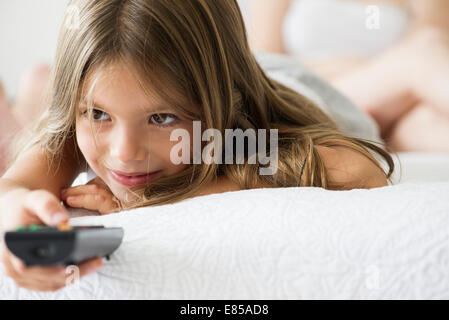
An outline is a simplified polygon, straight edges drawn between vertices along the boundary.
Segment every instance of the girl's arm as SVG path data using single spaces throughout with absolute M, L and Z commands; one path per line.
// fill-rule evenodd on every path
M 315 146 L 326 167 L 328 178 L 332 184 L 344 185 L 343 190 L 357 189 L 358 188 L 367 189 L 388 186 L 387 180 L 383 171 L 367 158 L 358 152 L 345 147 L 333 147 Z M 200 196 L 242 190 L 238 185 L 226 177 L 220 175 L 216 180 L 202 188 L 196 196 Z M 261 185 L 256 188 L 270 188 L 270 186 L 263 186 Z
M 44 223 L 53 227 L 71 218 L 68 212 L 61 203 L 59 196 L 59 190 L 63 187 L 70 186 L 83 167 L 78 163 L 74 149 L 75 144 L 68 142 L 59 168 L 48 168 L 46 154 L 40 150 L 39 146 L 35 146 L 20 156 L 0 180 L 0 206 L 2 210 L 0 214 L 0 232 L 14 230 L 20 226 L 25 226 L 35 223 Z M 52 291 L 58 290 L 67 284 L 66 279 L 65 266 L 35 267 L 28 267 L 8 250 L 4 241 L 0 241 L 0 259 L 4 266 L 4 273 L 13 279 L 17 285 L 31 290 Z M 77 265 L 80 277 L 97 270 L 103 266 L 102 258 L 94 258 Z
M 46 155 L 37 145 L 32 147 L 18 158 L 0 179 L 0 197 L 7 192 L 17 188 L 21 188 L 31 190 L 44 189 L 59 197 L 61 188 L 66 188 L 70 186 L 74 180 L 82 171 L 84 159 L 80 152 L 80 160 L 78 161 L 74 148 L 75 145 L 73 140 L 69 140 L 66 144 L 63 158 L 58 168 L 49 168 Z
M 249 0 L 249 39 L 250 45 L 253 50 L 257 50 L 280 53 L 286 53 L 283 40 L 282 29 L 284 19 L 292 0 Z
M 333 184 L 343 185 L 343 190 L 347 190 L 361 188 L 368 189 L 387 186 L 388 184 L 384 172 L 365 156 L 354 150 L 344 147 L 333 147 L 315 146 L 322 159 L 326 168 L 329 180 Z

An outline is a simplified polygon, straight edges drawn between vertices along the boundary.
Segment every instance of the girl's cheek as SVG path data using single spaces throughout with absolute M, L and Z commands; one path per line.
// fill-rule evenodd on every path
M 84 156 L 86 160 L 90 163 L 92 159 L 96 157 L 96 149 L 92 136 L 90 132 L 85 132 L 83 129 L 79 128 L 81 129 L 77 129 L 76 133 L 77 141 L 79 148 L 81 152 Z

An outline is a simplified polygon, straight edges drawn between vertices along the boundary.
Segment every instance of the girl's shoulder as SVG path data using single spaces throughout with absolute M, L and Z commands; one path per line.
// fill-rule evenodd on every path
M 388 184 L 385 174 L 380 168 L 364 155 L 356 151 L 346 147 L 334 147 L 316 146 L 316 148 L 325 165 L 329 180 L 333 183 L 344 186 L 344 189 L 351 190 L 349 189 L 364 188 L 368 189 L 387 186 Z
M 328 179 L 334 184 L 345 186 L 342 189 L 346 190 L 364 188 L 368 189 L 373 188 L 389 186 L 384 172 L 369 159 L 361 153 L 346 147 L 335 147 L 315 146 L 315 147 L 323 161 L 328 175 Z M 235 191 L 243 190 L 238 184 L 234 182 L 226 176 L 219 176 L 214 180 L 201 188 L 197 195 L 198 196 Z M 267 188 L 267 186 L 259 186 L 255 188 Z
M 201 187 L 200 191 L 198 192 L 197 196 L 209 195 L 210 194 L 229 192 L 242 190 L 242 188 L 237 184 L 225 176 L 218 176 L 217 178 L 210 183 Z

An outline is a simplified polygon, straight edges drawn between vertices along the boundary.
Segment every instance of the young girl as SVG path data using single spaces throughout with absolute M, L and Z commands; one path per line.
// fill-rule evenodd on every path
M 235 0 L 150 0 L 125 0 L 95 1 L 81 0 L 70 3 L 79 7 L 79 27 L 62 29 L 52 78 L 52 100 L 36 127 L 35 135 L 21 151 L 0 181 L 0 205 L 3 209 L 0 224 L 2 231 L 37 222 L 53 225 L 66 221 L 69 215 L 61 200 L 71 206 L 97 210 L 101 213 L 110 213 L 125 208 L 172 203 L 200 195 L 253 188 L 311 186 L 337 190 L 386 186 L 394 167 L 391 157 L 385 150 L 368 141 L 344 134 L 333 121 L 310 100 L 267 76 L 250 51 L 240 10 Z M 225 137 L 225 129 L 278 129 L 277 151 L 278 161 L 276 173 L 269 175 L 259 175 L 262 163 L 224 163 L 176 164 L 171 160 L 171 151 L 178 142 L 170 139 L 172 130 L 185 129 L 192 138 L 194 120 L 201 121 L 202 131 L 213 127 Z M 65 286 L 64 267 L 26 267 L 3 246 L 2 257 L 6 272 L 20 286 L 37 290 L 55 290 Z M 89 167 L 99 176 L 87 185 L 70 188 L 75 178 Z M 79 264 L 81 276 L 99 269 L 103 262 L 98 258 Z M 388 163 L 390 169 L 385 173 L 378 161 L 370 152 L 374 152 Z

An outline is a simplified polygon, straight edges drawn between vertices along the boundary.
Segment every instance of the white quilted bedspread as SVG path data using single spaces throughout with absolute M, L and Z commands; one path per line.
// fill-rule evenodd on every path
M 423 184 L 407 183 L 370 190 L 330 191 L 318 188 L 293 188 L 249 190 L 204 196 L 165 206 L 141 208 L 105 216 L 85 216 L 72 218 L 72 224 L 102 224 L 106 226 L 121 226 L 126 230 L 123 243 L 99 272 L 86 276 L 77 283 L 55 292 L 36 292 L 17 287 L 12 280 L 0 273 L 0 298 L 27 299 L 127 299 L 134 298 L 157 299 L 396 299 L 432 299 L 449 298 L 449 182 Z

